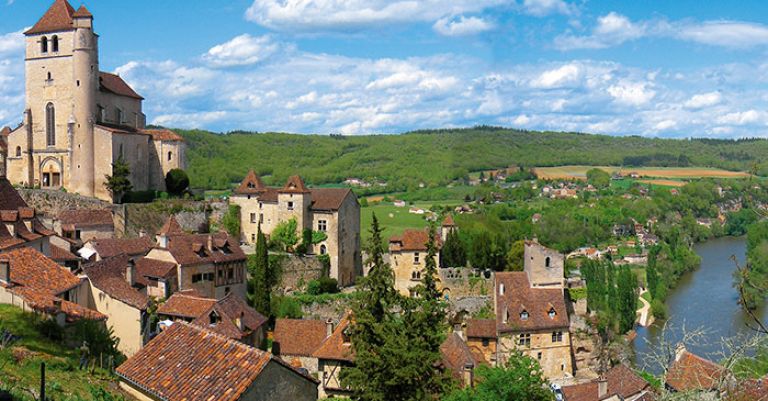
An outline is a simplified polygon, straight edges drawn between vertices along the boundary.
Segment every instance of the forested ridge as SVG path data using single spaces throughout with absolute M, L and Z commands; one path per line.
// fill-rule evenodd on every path
M 444 185 L 456 179 L 467 177 L 469 172 L 513 166 L 603 165 L 626 166 L 716 167 L 731 170 L 750 170 L 754 168 L 762 175 L 768 174 L 768 141 L 761 139 L 724 140 L 710 139 L 665 139 L 634 136 L 622 137 L 576 133 L 528 131 L 490 127 L 418 131 L 395 135 L 342 136 L 338 135 L 306 135 L 279 133 L 259 133 L 238 131 L 224 134 L 198 130 L 176 130 L 187 140 L 189 172 L 192 188 L 225 189 L 242 179 L 249 169 L 253 168 L 271 184 L 281 184 L 288 176 L 298 173 L 309 183 L 316 185 L 340 182 L 349 177 L 387 181 L 387 191 L 401 191 L 417 187 L 421 183 L 430 186 Z

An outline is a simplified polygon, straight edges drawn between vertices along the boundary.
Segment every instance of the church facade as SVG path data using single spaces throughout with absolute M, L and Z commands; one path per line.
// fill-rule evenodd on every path
M 173 168 L 185 168 L 185 144 L 180 136 L 168 130 L 145 129 L 146 118 L 142 111 L 142 98 L 120 76 L 99 71 L 98 37 L 93 28 L 93 15 L 83 6 L 76 10 L 65 0 L 57 0 L 34 26 L 25 32 L 26 48 L 25 68 L 26 104 L 22 125 L 4 134 L 7 163 L 7 177 L 13 184 L 48 189 L 63 189 L 85 196 L 113 200 L 105 185 L 105 175 L 110 175 L 114 161 L 121 159 L 130 165 L 130 179 L 134 190 L 164 190 L 166 173 Z

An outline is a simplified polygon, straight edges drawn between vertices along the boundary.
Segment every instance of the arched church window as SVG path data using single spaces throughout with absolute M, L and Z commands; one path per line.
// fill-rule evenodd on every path
M 546 257 L 545 262 L 545 267 L 547 267 L 547 268 L 551 267 L 551 259 L 550 257 Z
M 41 42 L 41 53 L 47 53 L 48 51 L 48 41 L 47 37 L 42 37 Z
M 48 103 L 46 106 L 46 140 L 47 146 L 55 146 L 55 109 L 53 103 Z
M 324 244 L 320 246 L 320 253 L 321 255 L 325 255 L 327 253 L 327 249 L 326 244 L 325 246 Z
M 54 35 L 52 38 L 52 52 L 58 52 L 59 50 L 59 41 L 58 36 Z
M 16 151 L 15 153 L 16 157 L 21 157 L 21 147 L 19 146 L 16 147 Z
M 172 153 L 170 150 L 168 153 L 167 159 L 168 157 L 168 161 L 171 161 L 172 159 Z

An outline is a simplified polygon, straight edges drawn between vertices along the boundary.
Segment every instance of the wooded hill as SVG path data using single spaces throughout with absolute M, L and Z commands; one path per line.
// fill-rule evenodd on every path
M 192 188 L 227 189 L 243 178 L 252 167 L 270 184 L 282 184 L 288 176 L 299 173 L 309 183 L 314 185 L 338 183 L 349 177 L 387 181 L 387 191 L 406 190 L 418 187 L 420 182 L 430 186 L 444 185 L 461 178 L 466 178 L 470 172 L 511 166 L 606 165 L 634 167 L 647 166 L 682 167 L 688 166 L 709 167 L 747 171 L 757 167 L 758 174 L 768 175 L 768 140 L 758 139 L 725 140 L 707 139 L 674 140 L 633 136 L 623 137 L 574 133 L 526 131 L 492 127 L 419 131 L 395 135 L 341 136 L 240 132 L 221 134 L 197 130 L 177 130 L 188 142 L 188 167 Z

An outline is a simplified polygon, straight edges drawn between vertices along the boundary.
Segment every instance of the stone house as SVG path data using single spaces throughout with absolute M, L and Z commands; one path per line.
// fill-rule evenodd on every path
M 714 393 L 716 394 L 725 389 L 728 380 L 730 379 L 729 374 L 723 367 L 713 362 L 692 353 L 687 350 L 685 346 L 681 344 L 676 348 L 674 358 L 671 362 L 666 374 L 665 386 L 669 390 L 675 392 L 692 392 L 697 391 L 703 393 Z
M 239 341 L 251 346 L 259 347 L 265 337 L 265 325 L 268 319 L 246 304 L 244 300 L 230 293 L 221 300 L 200 297 L 185 293 L 175 293 L 158 308 L 157 312 L 160 317 L 177 321 L 184 321 L 211 331 L 231 339 Z
M 441 359 L 440 364 L 442 369 L 447 371 L 461 388 L 474 386 L 474 369 L 481 363 L 488 364 L 482 357 L 482 355 L 474 353 L 460 335 L 454 332 L 448 335 L 440 347 Z
M 13 249 L 21 247 L 27 247 L 35 249 L 45 255 L 50 255 L 50 239 L 54 232 L 46 228 L 38 218 L 34 209 L 28 206 L 8 180 L 0 174 L 0 251 Z
M 330 277 L 337 279 L 340 286 L 348 286 L 354 284 L 356 277 L 362 274 L 362 258 L 360 248 L 360 206 L 354 193 L 349 188 L 307 188 L 299 176 L 292 176 L 282 188 L 266 187 L 254 171 L 250 171 L 230 198 L 230 203 L 240 206 L 241 228 L 241 240 L 248 244 L 255 244 L 259 225 L 264 235 L 269 236 L 277 225 L 291 219 L 296 219 L 299 239 L 304 229 L 325 233 L 326 238 L 318 243 L 311 246 L 310 253 L 320 255 L 330 255 Z
M 111 174 L 111 164 L 121 158 L 131 166 L 130 180 L 135 190 L 165 189 L 164 176 L 172 168 L 185 168 L 185 146 L 181 137 L 145 129 L 145 117 L 142 111 L 142 98 L 120 76 L 99 71 L 98 35 L 93 30 L 93 15 L 82 5 L 77 11 L 65 0 L 55 0 L 48 10 L 30 29 L 25 32 L 26 105 L 22 124 L 7 134 L 7 141 L 2 158 L 7 161 L 7 176 L 13 183 L 51 189 L 63 188 L 70 192 L 111 201 L 111 196 L 104 185 L 106 174 Z
M 140 401 L 181 401 L 206 400 L 229 401 L 314 401 L 318 399 L 317 380 L 296 370 L 281 360 L 268 353 L 200 327 L 183 322 L 178 322 L 162 332 L 141 350 L 117 368 L 116 372 L 120 380 L 120 387 Z
M 482 355 L 483 360 L 487 361 L 490 365 L 495 365 L 497 356 L 497 352 L 498 334 L 496 328 L 496 319 L 469 319 L 466 323 L 465 333 L 467 346 L 476 354 Z
M 87 319 L 101 321 L 107 320 L 106 316 L 89 307 L 88 296 L 88 283 L 34 249 L 26 247 L 22 247 L 0 253 L 0 303 L 14 305 L 26 311 L 42 314 L 54 318 L 61 326 L 80 319 Z
M 609 400 L 622 401 L 640 401 L 654 399 L 654 391 L 650 384 L 631 369 L 625 365 L 621 364 L 613 367 L 600 377 L 596 379 L 583 383 L 563 387 L 562 391 L 566 401 L 605 401 Z
M 76 241 L 80 241 L 94 239 L 109 239 L 114 237 L 115 230 L 112 211 L 108 210 L 88 209 L 72 209 L 60 212 L 58 218 L 53 221 L 53 228 L 56 234 L 65 238 Z
M 118 349 L 127 356 L 131 356 L 141 349 L 149 337 L 149 315 L 147 311 L 150 304 L 149 297 L 140 290 L 140 286 L 136 281 L 137 275 L 135 263 L 128 255 L 118 255 L 94 263 L 84 267 L 84 273 L 90 283 L 90 290 L 89 303 L 94 309 L 107 316 L 107 325 L 114 331 L 114 335 L 119 338 Z
M 413 288 L 420 283 L 427 253 L 427 244 L 429 240 L 429 234 L 428 230 L 420 230 L 408 229 L 398 236 L 394 236 L 389 239 L 389 251 L 390 263 L 395 275 L 395 289 L 405 296 L 414 296 Z M 442 241 L 437 237 L 434 242 L 438 248 L 435 257 L 435 264 L 439 269 L 439 249 Z
M 351 395 L 349 389 L 343 386 L 340 379 L 340 373 L 343 368 L 354 364 L 354 358 L 351 341 L 348 328 L 351 322 L 351 316 L 348 314 L 341 319 L 338 325 L 313 354 L 312 356 L 318 360 L 318 370 L 320 381 L 318 389 L 319 398 L 343 397 Z
M 564 288 L 565 282 L 564 267 L 565 261 L 565 257 L 557 251 L 540 245 L 536 239 L 531 241 L 525 241 L 524 248 L 524 270 L 531 287 L 554 288 Z
M 81 258 L 71 252 L 67 248 L 63 248 L 53 244 L 50 244 L 50 258 L 58 264 L 67 268 L 71 271 L 76 273 L 80 271 L 81 263 Z
M 497 352 L 497 364 L 504 364 L 512 351 L 517 350 L 539 362 L 545 375 L 549 380 L 573 376 L 572 352 L 569 325 L 568 311 L 566 307 L 564 289 L 534 286 L 529 279 L 529 273 L 525 272 L 500 272 L 495 275 L 495 284 L 494 299 L 498 337 Z M 534 278 L 544 276 L 550 283 L 548 274 L 539 274 L 535 271 L 530 276 Z M 551 269 L 541 266 L 535 270 Z
M 276 319 L 273 335 L 272 353 L 285 361 L 295 368 L 304 369 L 310 374 L 318 374 L 318 360 L 313 354 L 333 332 L 334 326 L 332 321 L 326 321 L 307 319 Z
M 147 259 L 156 260 L 171 263 L 176 266 L 177 287 L 179 291 L 194 290 L 204 297 L 222 299 L 231 292 L 244 299 L 246 295 L 246 257 L 236 240 L 223 232 L 208 234 L 188 234 L 183 232 L 172 216 L 157 236 L 157 244 L 146 255 Z
M 135 279 L 137 283 L 143 286 L 146 294 L 151 297 L 166 299 L 178 290 L 178 281 L 176 263 L 142 257 L 135 260 L 137 275 Z

